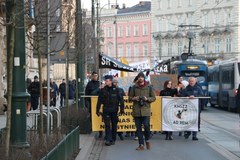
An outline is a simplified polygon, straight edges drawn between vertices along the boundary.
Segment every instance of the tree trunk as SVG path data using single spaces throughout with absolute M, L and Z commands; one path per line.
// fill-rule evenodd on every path
M 10 3 L 11 7 L 12 7 L 9 14 L 10 14 L 10 20 L 12 20 L 9 25 L 8 30 L 7 29 L 9 36 L 9 47 L 8 55 L 7 74 L 7 106 L 8 104 L 7 111 L 6 130 L 6 140 L 5 153 L 7 158 L 9 156 L 10 140 L 11 122 L 11 114 L 12 100 L 12 96 L 13 78 L 13 66 L 14 50 L 15 32 L 14 27 L 15 29 L 15 3 Z

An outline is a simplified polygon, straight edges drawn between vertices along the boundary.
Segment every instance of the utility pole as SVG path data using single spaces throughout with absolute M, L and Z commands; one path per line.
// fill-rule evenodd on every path
M 100 0 L 97 0 L 97 45 L 96 54 L 95 61 L 96 59 L 95 63 L 96 67 L 96 72 L 100 71 L 99 70 L 99 58 L 98 54 L 99 54 L 101 50 L 100 49 L 100 19 L 99 12 L 100 4 Z
M 29 147 L 29 143 L 27 142 L 26 121 L 26 110 L 27 100 L 29 95 L 26 91 L 25 73 L 26 73 L 25 67 L 26 65 L 25 39 L 25 33 L 24 8 L 24 0 L 16 0 L 15 2 L 12 0 L 7 0 L 6 3 L 7 12 L 12 10 L 14 5 L 16 16 L 16 21 L 15 26 L 7 25 L 7 53 L 8 55 L 10 50 L 9 46 L 10 34 L 13 29 L 15 33 L 14 48 L 14 54 L 13 75 L 12 106 L 8 106 L 12 108 L 11 116 L 11 124 L 10 139 L 13 147 L 15 147 L 19 149 Z M 12 18 L 11 16 L 6 18 Z
M 96 71 L 97 71 L 97 66 L 95 65 L 96 63 L 96 55 L 97 57 L 96 50 L 96 44 L 95 29 L 95 9 L 94 0 L 92 0 L 92 18 L 91 16 L 92 24 L 93 33 L 92 38 L 92 45 L 93 59 L 94 64 L 93 65 L 93 70 Z
M 46 22 L 47 26 L 46 25 L 47 29 L 47 136 L 49 136 L 50 122 L 50 107 L 49 109 L 50 105 L 50 33 L 51 35 L 50 30 L 50 0 L 47 0 L 47 9 L 46 7 L 47 11 L 47 24 Z M 39 74 L 41 74 L 40 72 Z
M 80 100 L 78 104 L 78 107 L 82 107 L 84 106 L 83 97 L 82 97 L 84 94 L 84 85 L 85 69 L 84 60 L 85 60 L 83 52 L 83 37 L 82 28 L 83 30 L 82 23 L 82 13 L 81 4 L 81 0 L 76 0 L 76 7 L 77 5 L 76 11 L 77 15 L 76 16 L 76 45 L 75 45 L 77 56 L 77 72 L 76 70 L 77 76 L 77 80 L 78 98 L 77 100 L 81 99 Z

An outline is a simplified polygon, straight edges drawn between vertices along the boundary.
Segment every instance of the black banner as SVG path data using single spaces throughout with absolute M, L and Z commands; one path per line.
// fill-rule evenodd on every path
M 99 53 L 99 68 L 107 68 L 123 71 L 129 72 L 133 72 L 137 71 L 137 69 L 125 64 L 118 61 L 113 58 L 110 57 L 101 53 L 100 55 Z

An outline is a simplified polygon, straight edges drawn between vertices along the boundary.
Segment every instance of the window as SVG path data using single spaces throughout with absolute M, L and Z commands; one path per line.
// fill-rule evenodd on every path
M 178 0 L 178 7 L 182 7 L 182 0 Z
M 205 14 L 203 17 L 203 25 L 204 27 L 208 27 L 208 14 Z
M 226 25 L 230 25 L 231 21 L 231 14 L 229 13 L 227 13 L 226 18 Z
M 147 56 L 148 54 L 148 44 L 146 43 L 144 44 L 143 45 L 143 56 Z
M 190 26 L 193 22 L 193 16 L 194 15 L 190 14 L 188 16 L 188 23 Z
M 209 49 L 209 41 L 207 40 L 204 41 L 204 47 L 203 45 L 204 49 L 204 54 L 207 54 Z
M 60 11 L 59 7 L 56 11 L 56 16 L 59 17 L 60 17 Z
M 215 40 L 215 53 L 219 53 L 220 51 L 220 39 L 218 38 L 216 39 Z
M 162 0 L 158 0 L 158 9 L 161 10 L 162 8 Z
M 189 0 L 189 6 L 192 6 L 192 0 Z
M 178 55 L 181 55 L 182 53 L 182 41 L 179 41 L 178 44 Z
M 118 29 L 118 37 L 122 37 L 123 36 L 122 31 L 122 26 L 119 26 Z
M 172 42 L 168 42 L 168 55 L 172 55 Z
M 131 56 L 131 44 L 127 44 L 126 47 L 126 54 L 127 58 L 130 58 Z
M 143 27 L 143 35 L 147 35 L 148 33 L 148 31 L 147 24 L 144 24 Z
M 122 57 L 123 55 L 123 45 L 118 45 L 118 57 Z
M 135 25 L 134 28 L 134 36 L 138 36 L 139 34 L 139 29 L 138 25 Z
M 171 0 L 168 0 L 168 4 L 167 2 L 168 7 L 166 8 L 170 9 L 171 7 Z
M 134 57 L 135 55 L 134 59 L 136 56 L 139 56 L 139 45 L 138 44 L 134 44 Z
M 215 23 L 214 21 L 215 25 L 217 25 L 219 24 L 219 12 L 216 12 L 215 15 Z
M 111 55 L 113 52 L 113 46 L 114 45 L 110 44 L 108 46 L 108 55 Z
M 164 30 L 163 25 L 163 19 L 159 19 L 158 24 L 158 31 L 163 31 Z
M 130 26 L 127 26 L 126 29 L 126 36 L 130 36 L 131 30 Z
M 226 51 L 227 53 L 231 52 L 231 38 L 229 36 L 226 40 Z
M 108 37 L 112 37 L 112 27 L 109 27 L 108 30 Z

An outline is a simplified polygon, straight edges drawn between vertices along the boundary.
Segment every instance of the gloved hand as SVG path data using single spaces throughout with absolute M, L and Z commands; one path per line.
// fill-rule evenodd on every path
M 96 112 L 96 113 L 98 117 L 103 114 L 99 111 Z
M 124 114 L 124 109 L 121 109 L 120 111 L 120 115 Z

